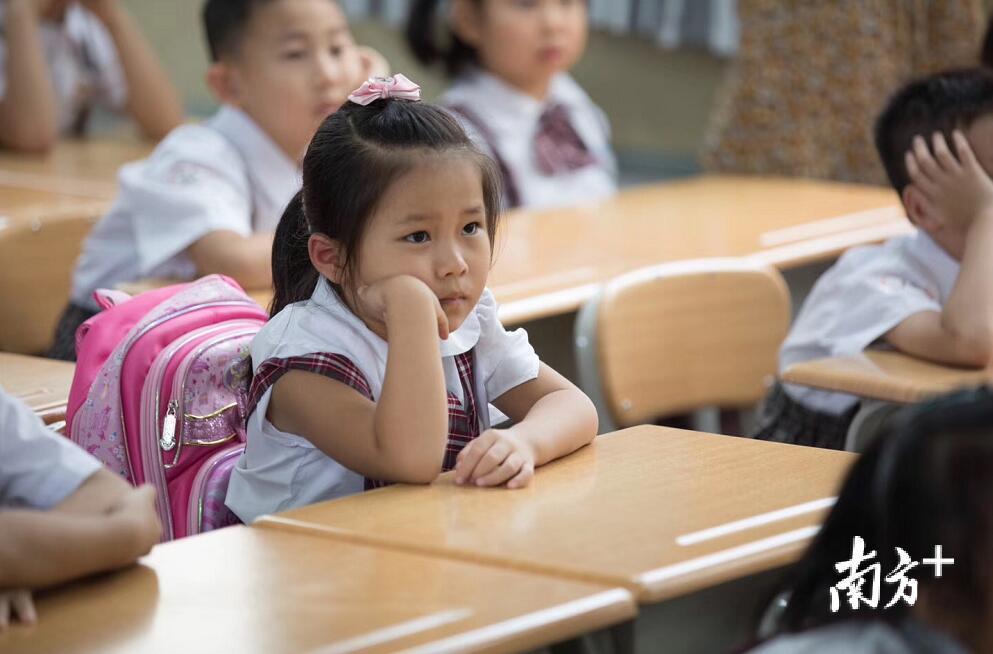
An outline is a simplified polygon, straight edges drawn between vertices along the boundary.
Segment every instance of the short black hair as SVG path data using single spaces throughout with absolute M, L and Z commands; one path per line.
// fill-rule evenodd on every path
M 924 136 L 930 144 L 930 134 L 941 131 L 950 142 L 954 129 L 966 129 L 979 117 L 993 112 L 993 72 L 978 68 L 971 68 L 938 73 L 912 81 L 894 94 L 876 121 L 874 131 L 876 148 L 892 186 L 900 194 L 910 182 L 904 159 L 905 153 L 911 148 L 914 137 L 918 135 Z
M 211 61 L 217 61 L 223 56 L 233 53 L 237 48 L 254 11 L 260 6 L 273 0 L 205 0 L 202 11 L 202 18 Z

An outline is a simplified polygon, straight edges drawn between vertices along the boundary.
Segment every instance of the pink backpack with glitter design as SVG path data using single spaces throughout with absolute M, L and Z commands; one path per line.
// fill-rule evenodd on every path
M 98 291 L 93 295 L 104 310 L 82 324 L 76 334 L 77 364 L 66 411 L 69 438 L 133 484 L 151 483 L 156 487 L 158 511 L 163 525 L 163 541 L 200 533 L 238 522 L 224 504 L 229 475 L 245 445 L 245 400 L 251 375 L 248 344 L 267 319 L 265 311 L 245 294 L 233 280 L 215 274 L 192 282 L 153 290 L 131 298 L 120 292 Z

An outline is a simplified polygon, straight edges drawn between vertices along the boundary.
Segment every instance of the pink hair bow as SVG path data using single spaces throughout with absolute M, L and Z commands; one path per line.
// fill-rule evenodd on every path
M 394 98 L 413 101 L 420 101 L 420 86 L 410 80 L 403 75 L 399 73 L 391 77 L 371 77 L 358 89 L 354 91 L 348 96 L 348 100 L 354 103 L 365 106 L 379 99 Z

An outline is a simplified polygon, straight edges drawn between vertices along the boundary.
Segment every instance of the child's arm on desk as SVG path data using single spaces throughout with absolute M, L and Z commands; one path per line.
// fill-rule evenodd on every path
M 535 468 L 572 452 L 590 442 L 597 433 L 598 421 L 595 407 L 586 395 L 553 369 L 542 363 L 537 378 L 510 389 L 492 403 L 516 423 L 508 429 L 490 429 L 466 446 L 459 455 L 455 471 L 456 482 L 484 486 L 494 486 L 506 483 L 508 488 L 517 488 L 529 485 Z
M 233 231 L 221 230 L 206 234 L 190 246 L 187 251 L 195 266 L 199 275 L 222 274 L 231 277 L 244 288 L 249 290 L 270 288 L 272 284 L 271 265 L 273 233 L 263 232 L 243 236 Z
M 6 87 L 4 95 L 0 100 L 0 144 L 21 151 L 45 151 L 52 147 L 56 140 L 58 131 L 55 93 L 51 83 L 40 34 L 40 13 L 45 4 L 42 0 L 8 0 L 5 4 L 3 35 L 7 52 L 6 61 Z
M 907 154 L 907 167 L 914 184 L 924 197 L 930 211 L 953 229 L 967 229 L 961 261 L 961 268 L 953 290 L 941 312 L 922 312 L 909 317 L 886 335 L 886 340 L 899 349 L 916 356 L 944 363 L 974 366 L 987 366 L 993 355 L 993 183 L 976 159 L 964 135 L 956 130 L 954 138 L 958 159 L 953 156 L 942 136 L 937 134 L 934 139 L 935 156 L 931 156 L 922 138 L 915 139 L 914 155 Z
M 63 582 L 89 574 L 126 566 L 150 550 L 160 537 L 161 529 L 155 507 L 155 493 L 151 487 L 132 488 L 120 480 L 118 485 L 107 480 L 113 473 L 103 470 L 94 473 L 72 496 L 51 510 L 0 510 L 0 588 L 39 588 Z

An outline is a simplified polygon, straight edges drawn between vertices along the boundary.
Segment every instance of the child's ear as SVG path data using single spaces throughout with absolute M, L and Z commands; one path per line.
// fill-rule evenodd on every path
M 900 195 L 908 217 L 915 226 L 932 235 L 944 226 L 944 219 L 916 186 L 912 183 L 906 185 Z
M 465 43 L 474 47 L 478 47 L 481 40 L 480 10 L 472 0 L 453 0 L 450 5 L 449 18 L 449 23 L 454 34 Z
M 311 234 L 308 241 L 308 251 L 312 265 L 325 277 L 333 283 L 341 285 L 344 274 L 345 253 L 340 241 L 331 238 L 324 234 Z
M 209 66 L 206 76 L 206 82 L 208 87 L 217 100 L 222 103 L 238 106 L 240 98 L 238 74 L 234 67 L 224 61 L 216 61 Z

